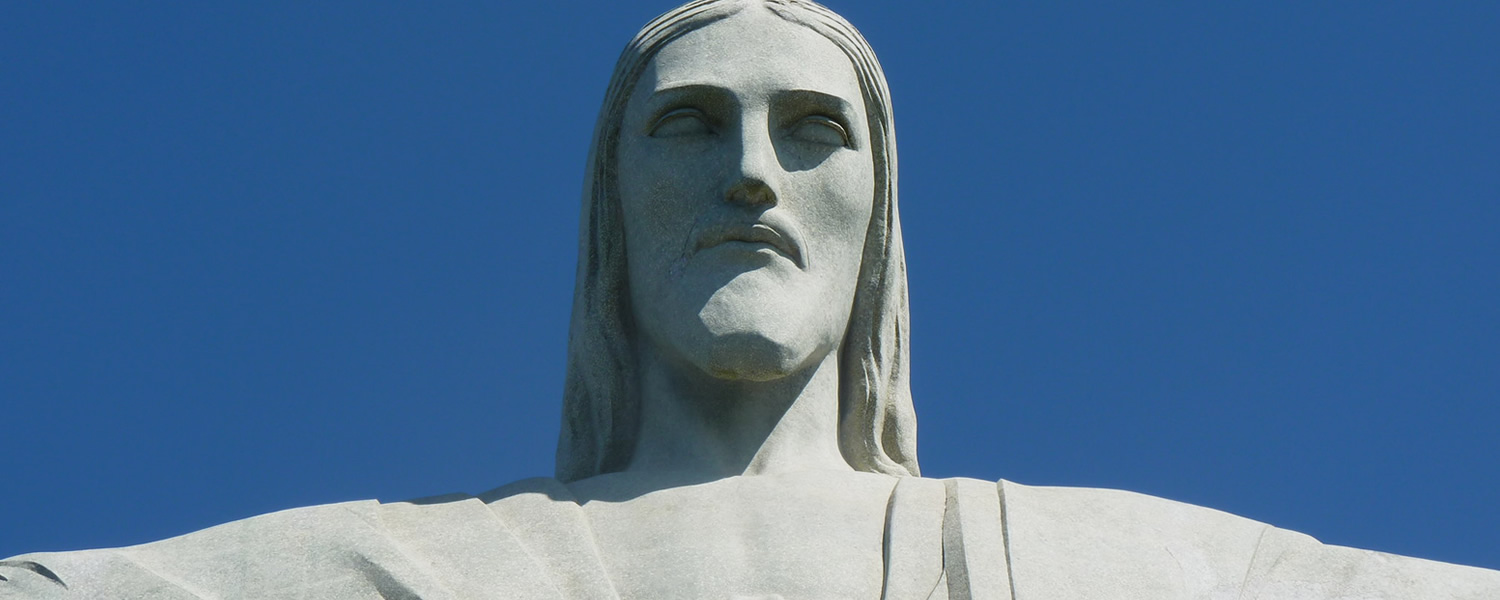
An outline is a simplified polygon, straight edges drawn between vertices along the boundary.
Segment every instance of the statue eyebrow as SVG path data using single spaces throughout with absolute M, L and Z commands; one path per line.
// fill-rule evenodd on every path
M 850 119 L 855 114 L 854 107 L 850 102 L 839 96 L 820 91 L 804 89 L 794 89 L 779 92 L 775 94 L 775 101 L 779 103 L 795 104 L 809 108 L 819 109 L 833 114 L 828 116 L 842 116 Z
M 668 111 L 681 107 L 685 104 L 706 104 L 705 108 L 715 108 L 733 105 L 737 103 L 730 91 L 722 87 L 708 84 L 682 84 L 655 90 L 646 102 L 652 107 L 653 119 Z

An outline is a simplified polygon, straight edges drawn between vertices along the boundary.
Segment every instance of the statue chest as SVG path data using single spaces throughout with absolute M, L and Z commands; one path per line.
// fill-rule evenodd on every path
M 879 598 L 883 567 L 882 555 L 886 505 L 892 483 L 891 478 L 839 475 L 832 476 L 849 479 L 847 485 L 831 486 L 814 478 L 738 477 L 702 485 L 668 489 L 619 502 L 587 502 L 585 506 L 603 562 L 621 598 L 695 597 L 700 598 Z

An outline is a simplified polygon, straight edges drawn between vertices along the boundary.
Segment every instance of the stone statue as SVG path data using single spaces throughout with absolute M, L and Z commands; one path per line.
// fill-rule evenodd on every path
M 796 598 L 927 599 L 1050 598 L 1500 598 L 1500 572 L 1331 546 L 1302 535 L 1217 511 L 1127 492 L 919 478 L 908 376 L 908 319 L 905 268 L 897 207 L 895 147 L 887 85 L 872 50 L 848 22 L 809 0 L 697 0 L 647 24 L 622 54 L 607 92 L 589 157 L 557 478 L 522 481 L 476 496 L 462 494 L 402 503 L 354 502 L 288 510 L 128 548 L 25 555 L 0 562 L 0 598 Z

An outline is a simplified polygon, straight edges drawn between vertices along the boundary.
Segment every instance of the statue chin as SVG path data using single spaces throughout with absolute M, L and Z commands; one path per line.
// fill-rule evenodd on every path
M 709 342 L 707 352 L 692 357 L 700 370 L 715 378 L 734 381 L 767 382 L 781 379 L 793 374 L 806 362 L 806 353 L 799 353 L 787 345 L 757 332 L 744 332 L 717 336 Z
M 711 297 L 697 315 L 700 325 L 691 337 L 699 337 L 680 348 L 682 357 L 703 372 L 717 379 L 738 381 L 767 382 L 791 376 L 811 366 L 823 357 L 830 346 L 823 339 L 828 337 L 810 313 L 821 303 L 815 300 L 797 301 L 784 291 L 740 290 L 727 286 Z
M 740 274 L 719 286 L 695 286 L 707 292 L 694 299 L 692 294 L 668 294 L 637 315 L 639 325 L 659 351 L 716 379 L 733 381 L 766 382 L 791 376 L 814 365 L 838 344 L 839 332 L 829 331 L 834 327 L 842 329 L 847 313 L 840 317 L 822 314 L 829 312 L 823 291 L 799 281 L 788 284 L 785 277 L 757 271 Z

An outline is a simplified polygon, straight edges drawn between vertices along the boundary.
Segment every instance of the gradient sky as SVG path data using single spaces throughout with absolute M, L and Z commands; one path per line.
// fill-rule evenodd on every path
M 1342 544 L 1500 569 L 1500 41 L 1500 5 L 1492 2 L 940 3 L 828 0 L 870 38 L 890 77 L 900 148 L 900 187 L 911 283 L 914 391 L 924 474 L 1128 489 L 1225 510 Z M 587 144 L 614 58 L 635 30 L 669 3 L 599 1 L 560 3 L 6 3 L 0 10 L 0 513 L 0 555 L 140 543 L 282 508 L 366 498 L 393 500 L 486 488 L 552 471 L 576 244 L 578 203 Z

